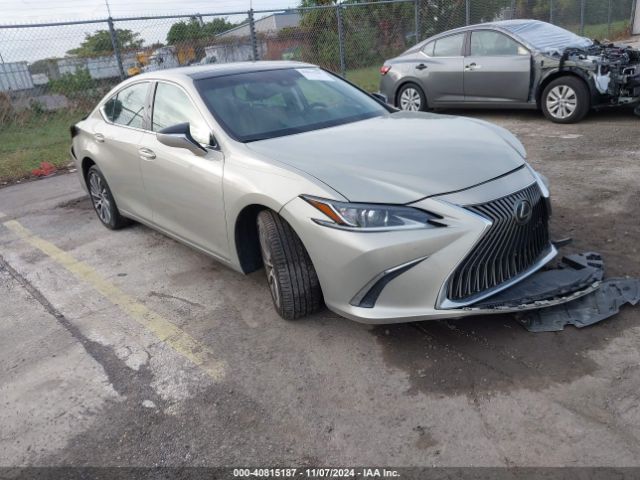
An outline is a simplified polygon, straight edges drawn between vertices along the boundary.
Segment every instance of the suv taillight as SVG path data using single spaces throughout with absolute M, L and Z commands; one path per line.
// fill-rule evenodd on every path
M 391 70 L 391 66 L 383 65 L 380 69 L 380 71 L 381 75 L 385 75 Z

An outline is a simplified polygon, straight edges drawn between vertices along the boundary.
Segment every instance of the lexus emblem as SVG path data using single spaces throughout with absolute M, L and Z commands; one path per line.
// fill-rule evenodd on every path
M 515 203 L 513 213 L 514 211 L 514 219 L 518 225 L 522 225 L 526 224 L 531 220 L 533 213 L 533 209 L 531 203 L 525 199 L 521 199 Z

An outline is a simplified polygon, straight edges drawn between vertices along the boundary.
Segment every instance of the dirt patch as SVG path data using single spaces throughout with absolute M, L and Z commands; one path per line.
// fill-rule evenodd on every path
M 92 207 L 91 201 L 88 195 L 85 196 L 57 204 L 55 208 L 59 208 L 73 210 L 81 210 L 85 211 L 89 210 L 93 210 L 93 205 Z
M 612 338 L 622 334 L 626 328 L 637 325 L 633 309 L 627 308 L 618 316 L 593 327 L 580 330 L 570 327 L 561 332 L 536 334 L 527 332 L 517 323 L 512 315 L 487 316 L 448 321 L 438 321 L 375 327 L 372 332 L 383 349 L 385 360 L 389 365 L 402 370 L 408 374 L 411 385 L 410 394 L 419 392 L 448 395 L 464 394 L 472 396 L 516 389 L 541 390 L 553 384 L 568 383 L 597 369 L 598 365 L 588 357 L 589 351 L 604 347 Z

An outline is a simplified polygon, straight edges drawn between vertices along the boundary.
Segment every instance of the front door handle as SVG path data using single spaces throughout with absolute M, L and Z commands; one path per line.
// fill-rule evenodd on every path
M 145 160 L 152 160 L 156 158 L 156 154 L 150 149 L 144 147 L 140 148 L 139 148 L 138 152 L 140 157 Z
M 474 62 L 473 63 L 466 65 L 465 68 L 467 70 L 474 70 L 482 68 L 480 67 L 482 66 L 478 65 Z
M 96 141 L 100 143 L 104 143 L 105 139 L 105 136 L 101 133 L 94 133 L 94 137 L 95 141 Z
M 419 70 L 422 70 L 428 68 L 428 66 L 423 63 L 420 64 L 415 67 L 415 68 Z

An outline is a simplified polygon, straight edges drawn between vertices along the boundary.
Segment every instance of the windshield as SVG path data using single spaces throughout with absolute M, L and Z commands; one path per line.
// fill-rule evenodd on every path
M 545 51 L 562 50 L 568 47 L 577 47 L 584 48 L 592 45 L 592 41 L 587 38 L 579 36 L 569 31 L 557 26 L 543 22 L 515 22 L 501 25 L 502 27 L 518 36 L 541 51 Z
M 368 95 L 335 76 L 316 67 L 307 67 L 243 73 L 197 80 L 196 86 L 209 109 L 228 134 L 242 143 L 287 135 L 353 122 L 387 114 L 388 110 Z

